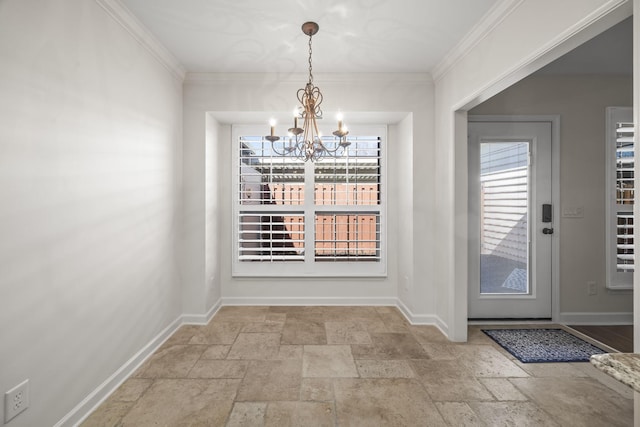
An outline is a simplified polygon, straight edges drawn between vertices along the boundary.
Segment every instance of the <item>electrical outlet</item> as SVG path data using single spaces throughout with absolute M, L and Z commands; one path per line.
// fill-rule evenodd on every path
M 591 282 L 587 282 L 588 291 L 588 295 L 592 296 L 597 295 L 597 287 L 596 282 L 590 281 Z
M 29 404 L 29 381 L 28 379 L 5 393 L 5 423 L 7 423 L 16 416 L 28 408 Z

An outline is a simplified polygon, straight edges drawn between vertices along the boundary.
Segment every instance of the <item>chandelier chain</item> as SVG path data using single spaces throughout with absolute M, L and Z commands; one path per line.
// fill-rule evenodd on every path
M 309 38 L 309 57 L 308 61 L 309 65 L 309 83 L 312 83 L 313 81 L 312 66 L 312 35 L 310 35 Z

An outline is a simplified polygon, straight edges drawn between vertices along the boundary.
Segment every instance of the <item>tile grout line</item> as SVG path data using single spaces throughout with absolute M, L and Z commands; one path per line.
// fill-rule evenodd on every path
M 382 348 L 388 348 L 387 351 L 380 350 L 374 351 L 360 347 L 356 352 L 361 355 L 356 358 L 354 351 L 354 345 L 351 341 L 360 342 L 361 337 L 354 331 L 345 326 L 347 333 L 335 335 L 334 338 L 344 335 L 344 340 L 340 339 L 344 344 L 338 342 L 329 344 L 330 332 L 327 327 L 330 310 L 321 313 L 324 318 L 321 323 L 324 329 L 324 336 L 325 342 L 321 344 L 293 344 L 293 342 L 303 342 L 308 338 L 312 339 L 321 337 L 318 335 L 306 335 L 302 332 L 290 334 L 292 343 L 283 343 L 285 325 L 289 319 L 294 324 L 297 319 L 291 318 L 286 314 L 279 332 L 270 332 L 267 320 L 269 310 L 261 322 L 243 321 L 234 321 L 243 324 L 235 333 L 230 344 L 217 344 L 211 343 L 220 337 L 214 336 L 207 337 L 205 327 L 192 334 L 186 344 L 189 346 L 202 345 L 203 351 L 199 353 L 195 362 L 183 375 L 187 380 L 194 371 L 195 367 L 207 360 L 203 358 L 206 352 L 215 345 L 222 345 L 226 346 L 226 351 L 219 360 L 226 362 L 235 361 L 246 365 L 241 378 L 236 377 L 232 379 L 238 381 L 231 402 L 231 407 L 226 414 L 226 418 L 219 418 L 222 423 L 228 427 L 235 424 L 241 417 L 256 414 L 256 409 L 262 409 L 261 426 L 268 422 L 267 414 L 270 410 L 274 410 L 272 417 L 289 413 L 292 417 L 302 416 L 306 412 L 298 412 L 308 407 L 315 411 L 319 410 L 323 412 L 329 407 L 334 411 L 330 419 L 328 412 L 323 415 L 328 425 L 340 426 L 340 420 L 347 422 L 355 413 L 354 409 L 358 408 L 343 401 L 342 414 L 338 414 L 338 402 L 336 390 L 342 390 L 341 396 L 345 399 L 345 393 L 352 393 L 358 389 L 358 394 L 366 383 L 368 391 L 368 380 L 375 390 L 382 390 L 389 381 L 396 381 L 392 387 L 399 387 L 395 384 L 406 384 L 402 387 L 407 387 L 411 383 L 409 390 L 413 389 L 417 396 L 424 394 L 423 403 L 433 406 L 429 410 L 434 418 L 438 417 L 449 425 L 456 425 L 454 420 L 459 419 L 454 413 L 457 406 L 453 405 L 447 405 L 447 403 L 458 403 L 466 406 L 459 416 L 466 414 L 473 416 L 480 422 L 491 425 L 490 420 L 493 419 L 491 413 L 495 409 L 489 404 L 495 404 L 499 411 L 514 409 L 520 400 L 499 400 L 497 393 L 509 397 L 509 389 L 506 384 L 510 385 L 527 399 L 530 404 L 527 408 L 537 414 L 544 419 L 556 421 L 563 418 L 556 413 L 553 417 L 554 407 L 537 402 L 532 396 L 537 396 L 544 401 L 545 397 L 536 389 L 531 387 L 535 384 L 537 388 L 547 383 L 528 383 L 525 379 L 548 379 L 538 370 L 529 371 L 504 354 L 501 347 L 492 346 L 492 341 L 474 340 L 474 335 L 470 336 L 471 342 L 464 345 L 456 346 L 452 345 L 450 350 L 445 351 L 435 350 L 435 347 L 429 346 L 429 351 L 425 345 L 432 342 L 437 345 L 441 344 L 435 336 L 431 336 L 429 330 L 407 326 L 406 322 L 397 322 L 396 316 L 391 312 L 383 316 L 378 310 L 374 311 L 375 315 L 369 320 L 358 320 L 359 313 L 355 314 L 355 320 L 342 312 L 336 322 L 340 322 L 345 319 L 343 323 L 364 323 L 367 335 L 381 334 L 380 341 L 386 335 L 389 341 L 384 343 Z M 250 376 L 249 367 L 260 360 L 279 361 L 286 364 L 290 363 L 289 372 L 296 372 L 296 356 L 299 356 L 300 379 L 298 385 L 297 400 L 292 401 L 294 405 L 288 404 L 277 406 L 278 401 L 285 403 L 289 400 L 285 398 L 276 401 L 253 399 L 247 393 L 247 403 L 259 403 L 261 407 L 246 405 L 236 408 L 237 400 L 242 384 Z M 356 376 L 352 378 L 325 377 L 320 379 L 329 381 L 316 382 L 310 381 L 308 387 L 310 400 L 303 400 L 303 386 L 306 379 L 312 379 L 316 377 L 304 377 L 303 363 L 305 354 L 305 345 L 317 345 L 321 347 L 348 346 L 351 362 L 355 367 Z M 476 400 L 472 398 L 462 397 L 457 398 L 453 394 L 446 400 L 435 401 L 429 391 L 435 392 L 434 396 L 438 397 L 438 389 L 431 386 L 427 381 L 433 376 L 429 374 L 431 369 L 440 369 L 437 363 L 439 359 L 431 356 L 448 356 L 449 352 L 454 356 L 450 363 L 451 374 L 453 379 L 457 378 L 455 367 L 456 363 L 467 372 L 461 378 L 473 379 L 479 383 L 486 392 L 488 400 Z M 270 356 L 260 356 L 266 353 L 259 349 L 265 348 L 260 339 L 250 340 L 249 344 L 256 347 L 256 353 L 249 353 L 252 359 L 227 359 L 232 354 L 231 350 L 237 344 L 243 344 L 241 350 L 246 348 L 246 337 L 241 340 L 240 334 L 252 335 L 259 333 L 266 333 L 278 334 L 276 355 Z M 135 379 L 149 381 L 148 387 L 143 390 L 125 412 L 117 415 L 120 421 L 124 420 L 145 396 L 149 395 L 149 399 L 158 395 L 157 390 L 150 394 L 150 390 L 165 376 L 146 377 Z M 514 376 L 477 376 L 482 374 L 499 373 L 511 374 L 509 369 L 500 371 L 492 369 L 503 369 L 500 364 L 488 365 L 486 363 L 494 363 L 490 357 L 496 357 L 496 361 L 504 359 L 520 369 L 526 377 Z M 365 360 L 378 361 L 378 367 L 375 363 L 364 365 L 370 376 L 364 377 L 358 366 L 358 360 Z M 329 406 L 307 406 L 305 402 L 320 404 L 327 401 L 317 400 L 327 395 L 324 390 L 331 392 L 331 400 L 327 402 Z M 164 364 L 171 371 L 176 371 L 176 367 L 171 368 L 168 363 L 174 358 L 170 357 L 159 365 L 155 366 L 150 373 L 155 374 Z M 402 362 L 408 365 L 409 371 L 397 371 L 393 363 L 388 362 Z M 479 360 L 480 365 L 475 365 L 470 358 L 477 351 L 483 351 Z M 217 378 L 215 370 L 208 374 L 211 378 L 203 378 L 211 381 L 217 379 L 232 380 L 224 376 Z M 191 339 L 199 334 L 207 344 L 190 343 Z M 232 323 L 234 312 L 227 313 L 231 314 L 230 318 L 225 317 L 216 323 Z M 387 332 L 371 331 L 366 326 L 375 322 L 375 329 L 383 329 Z M 586 383 L 600 383 L 597 378 L 586 376 Z M 409 356 L 419 357 L 416 349 L 422 350 L 422 354 L 425 359 L 410 359 Z M 532 392 L 531 396 L 519 388 L 514 380 L 524 387 Z M 489 381 L 490 380 L 507 380 L 504 384 Z M 284 346 L 292 346 L 285 353 L 281 353 Z M 476 409 L 472 409 L 471 402 L 478 402 Z M 179 365 L 185 366 L 179 357 L 176 361 Z M 359 394 L 361 399 L 367 398 L 367 393 Z M 413 376 L 408 379 L 404 377 L 408 372 Z M 269 348 L 270 339 L 265 339 L 265 343 Z M 253 323 L 257 324 L 248 327 L 248 332 L 242 330 Z M 172 345 L 180 345 L 183 337 L 181 336 L 179 342 Z M 340 330 L 340 326 L 333 325 L 334 329 Z M 194 354 L 193 347 L 191 351 L 183 354 Z M 213 317 L 208 325 L 214 325 Z M 487 380 L 492 387 L 491 389 L 486 385 Z M 362 403 L 367 407 L 367 401 L 363 400 Z M 247 318 L 255 311 L 249 311 Z M 269 330 L 269 332 L 261 332 L 261 329 Z M 417 342 L 417 347 L 409 341 Z M 506 394 L 502 392 L 502 388 L 506 388 Z M 578 371 L 571 375 L 575 378 Z M 295 399 L 296 395 L 287 394 Z M 245 354 L 236 352 L 236 356 Z M 423 360 L 430 363 L 421 364 Z M 271 355 L 272 349 L 267 352 Z M 317 314 L 312 316 L 315 320 Z M 300 346 L 299 350 L 293 348 Z M 418 374 L 423 371 L 423 376 Z M 373 342 L 368 346 L 374 346 Z M 223 375 L 229 375 L 228 371 Z M 322 412 L 310 412 L 318 414 Z M 234 366 L 233 371 L 237 371 Z M 221 371 L 225 372 L 226 368 Z M 495 352 L 496 356 L 492 356 Z M 497 359 L 497 355 L 501 356 Z

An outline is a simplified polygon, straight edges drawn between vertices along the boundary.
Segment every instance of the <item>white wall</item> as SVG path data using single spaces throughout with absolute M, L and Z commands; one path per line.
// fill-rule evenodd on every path
M 640 124 L 640 58 L 637 47 L 633 55 L 633 83 L 634 81 L 633 98 L 634 122 Z M 640 352 L 640 274 L 634 274 L 634 293 L 633 297 L 634 307 L 634 352 Z M 634 17 L 640 14 L 640 0 L 633 0 L 634 19 L 633 20 L 633 46 L 640 46 L 640 20 Z M 640 395 L 636 392 L 634 395 L 634 422 L 640 425 Z M 635 229 L 634 234 L 635 245 L 634 252 L 635 253 L 640 251 L 640 230 Z M 634 208 L 634 215 L 640 217 L 640 203 L 635 199 Z M 637 193 L 636 198 L 640 197 Z
M 206 247 L 205 254 L 205 275 L 204 279 L 206 299 L 203 301 L 204 305 L 203 309 L 212 309 L 221 298 L 221 282 L 220 251 L 217 250 L 222 231 L 221 225 L 222 211 L 226 207 L 217 196 L 217 185 L 221 178 L 219 169 L 218 156 L 218 148 L 220 144 L 220 125 L 214 117 L 207 115 L 206 120 L 207 129 L 206 133 L 205 182 L 206 215 L 205 236 Z
M 631 5 L 623 0 L 567 0 L 560 2 L 549 0 L 525 0 L 518 3 L 500 23 L 488 30 L 478 42 L 467 49 L 464 54 L 451 61 L 436 74 L 436 173 L 442 184 L 437 187 L 436 200 L 441 209 L 437 219 L 437 240 L 444 244 L 436 259 L 436 286 L 438 290 L 437 313 L 449 326 L 450 338 L 459 341 L 466 340 L 467 321 L 466 297 L 467 275 L 467 192 L 466 110 L 494 95 L 574 47 L 597 29 L 601 31 L 629 16 L 631 12 Z
M 413 321 L 439 321 L 455 340 L 466 336 L 466 147 L 455 139 L 455 110 L 471 104 L 511 79 L 550 48 L 621 2 L 599 0 L 526 0 L 467 54 L 439 77 L 435 90 L 428 76 L 400 75 L 315 76 L 329 103 L 344 111 L 380 113 L 390 119 L 389 189 L 399 190 L 389 195 L 389 277 L 375 280 L 278 280 L 232 279 L 230 272 L 230 115 L 288 113 L 305 76 L 260 75 L 192 76 L 185 86 L 183 105 L 181 80 L 106 12 L 110 0 L 1 0 L 0 9 L 0 303 L 0 393 L 29 378 L 31 385 L 31 407 L 12 422 L 12 426 L 52 425 L 71 410 L 184 313 L 202 318 L 224 297 L 232 302 L 292 300 L 342 303 L 384 301 L 398 297 Z
M 332 117 L 331 112 L 340 109 L 355 117 L 359 112 L 375 113 L 385 123 L 390 123 L 388 182 L 389 189 L 402 188 L 401 192 L 389 191 L 388 198 L 388 277 L 371 279 L 293 279 L 233 278 L 231 274 L 231 151 L 230 124 L 236 122 L 263 123 L 266 131 L 268 118 L 274 115 L 288 118 L 296 100 L 295 93 L 306 81 L 306 75 L 248 74 L 233 75 L 192 74 L 185 83 L 185 195 L 187 223 L 193 225 L 193 232 L 186 237 L 187 250 L 185 256 L 192 259 L 192 265 L 205 263 L 204 245 L 198 244 L 198 235 L 205 229 L 204 212 L 199 212 L 205 197 L 204 183 L 198 181 L 205 176 L 204 154 L 206 117 L 212 117 L 219 125 L 216 146 L 211 148 L 217 155 L 217 183 L 207 191 L 215 191 L 221 221 L 218 235 L 217 254 L 219 258 L 221 295 L 224 303 L 324 303 L 346 304 L 353 303 L 393 303 L 397 297 L 399 278 L 414 279 L 413 263 L 405 260 L 415 256 L 410 241 L 400 241 L 397 234 L 399 222 L 408 223 L 409 231 L 420 221 L 420 228 L 429 230 L 427 213 L 421 211 L 419 217 L 415 216 L 412 190 L 416 186 L 411 182 L 405 183 L 407 178 L 411 180 L 412 160 L 410 156 L 418 143 L 424 156 L 419 162 L 425 176 L 430 176 L 429 169 L 433 160 L 432 84 L 429 75 L 315 75 L 315 83 L 323 90 L 325 117 Z M 413 301 L 411 313 L 418 315 L 430 315 L 433 311 L 430 275 L 409 286 L 402 296 L 407 301 Z M 214 285 L 201 283 L 209 278 L 194 276 L 194 280 L 185 281 L 186 291 L 195 301 L 202 290 Z M 430 200 L 431 179 L 425 178 L 420 185 L 426 201 Z M 428 244 L 420 254 L 420 259 L 429 259 L 431 250 Z M 203 316 L 212 308 L 191 306 Z M 413 238 L 432 241 L 432 236 L 424 234 Z M 397 209 L 400 200 L 407 213 Z M 352 119 L 348 125 L 358 124 Z
M 182 91 L 180 79 L 162 65 L 94 0 L 1 0 L 0 5 L 0 239 L 0 394 L 29 378 L 31 406 L 11 422 L 12 427 L 54 425 L 182 314 L 174 243 L 179 237 L 180 164 Z M 0 420 L 4 420 L 3 405 L 0 405 Z
M 410 298 L 414 294 L 413 241 L 413 211 L 414 207 L 413 200 L 413 162 L 403 162 L 402 166 L 390 170 L 390 174 L 395 177 L 388 189 L 389 194 L 397 194 L 397 202 L 388 208 L 395 210 L 396 217 L 401 219 L 400 223 L 395 223 L 393 229 L 389 228 L 389 233 L 398 236 L 398 240 L 404 243 L 398 246 L 397 255 L 398 268 L 399 272 L 398 279 L 398 297 L 406 306 L 406 310 L 415 312 L 414 301 Z M 400 141 L 412 141 L 412 133 L 413 119 L 412 115 L 407 115 L 394 129 L 394 134 Z M 397 159 L 413 159 L 413 144 L 397 144 Z
M 612 313 L 627 314 L 630 322 L 633 309 L 629 291 L 613 293 L 606 291 L 605 224 L 605 107 L 610 106 L 632 106 L 632 78 L 616 76 L 530 76 L 471 110 L 469 114 L 557 115 L 561 116 L 560 137 L 560 213 L 563 207 L 583 207 L 584 218 L 555 218 L 558 224 L 560 244 L 559 280 L 561 321 L 572 322 L 589 315 L 595 321 L 612 321 Z M 586 283 L 594 280 L 598 286 L 598 295 L 588 296 Z

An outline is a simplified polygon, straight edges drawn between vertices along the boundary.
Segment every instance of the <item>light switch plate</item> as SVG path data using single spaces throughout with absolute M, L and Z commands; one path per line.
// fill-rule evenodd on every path
M 583 218 L 584 216 L 584 208 L 582 207 L 563 207 L 562 212 L 562 217 L 567 218 Z

